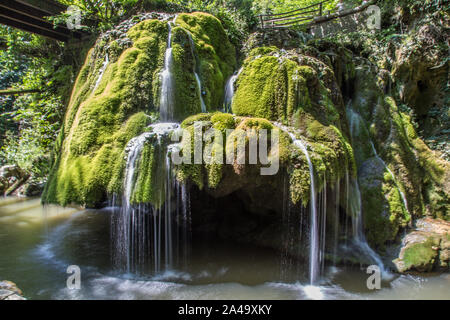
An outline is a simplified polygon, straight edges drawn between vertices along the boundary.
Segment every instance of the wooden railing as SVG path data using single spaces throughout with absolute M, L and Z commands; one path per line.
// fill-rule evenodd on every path
M 325 4 L 331 1 L 330 0 L 326 0 L 300 9 L 293 10 L 288 12 L 275 14 L 270 14 L 260 15 L 260 22 L 262 28 L 288 28 L 300 24 L 307 24 L 313 20 L 314 18 L 323 16 L 325 14 L 330 14 L 330 11 L 325 12 Z

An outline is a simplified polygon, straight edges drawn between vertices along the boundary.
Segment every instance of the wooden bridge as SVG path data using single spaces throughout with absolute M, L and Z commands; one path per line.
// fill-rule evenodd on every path
M 3 24 L 29 32 L 37 34 L 56 40 L 66 42 L 73 38 L 81 40 L 86 34 L 83 32 L 71 30 L 64 26 L 60 26 L 54 27 L 53 23 L 47 20 L 46 17 L 56 15 L 66 11 L 67 7 L 53 0 L 0 0 L 0 24 Z
M 307 28 L 311 27 L 316 24 L 319 24 L 350 15 L 361 12 L 377 2 L 376 0 L 369 1 L 365 1 L 360 6 L 348 9 L 342 9 L 334 8 L 331 10 L 326 10 L 326 5 L 332 0 L 326 0 L 309 6 L 283 13 L 259 15 L 262 30 L 263 29 L 270 29 L 299 27 L 303 26 Z

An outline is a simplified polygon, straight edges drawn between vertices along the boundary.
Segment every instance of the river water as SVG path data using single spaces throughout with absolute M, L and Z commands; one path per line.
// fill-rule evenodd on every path
M 325 272 L 325 276 L 318 286 L 310 286 L 308 279 L 297 279 L 291 274 L 288 280 L 280 280 L 280 254 L 274 251 L 208 239 L 194 239 L 189 265 L 181 270 L 173 270 L 153 275 L 136 275 L 113 270 L 111 259 L 111 216 L 113 208 L 98 210 L 85 210 L 53 206 L 41 207 L 39 199 L 2 198 L 0 202 L 0 280 L 9 280 L 15 282 L 29 299 L 450 299 L 450 274 L 437 274 L 425 276 L 396 276 L 387 282 L 383 282 L 381 290 L 368 290 L 366 284 L 368 274 L 359 268 L 329 267 Z M 66 282 L 69 275 L 66 271 L 69 265 L 78 265 L 81 269 L 81 290 L 67 290 Z

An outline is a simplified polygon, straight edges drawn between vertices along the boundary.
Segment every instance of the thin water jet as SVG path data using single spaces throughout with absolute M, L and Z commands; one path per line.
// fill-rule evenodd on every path
M 235 92 L 235 88 L 234 87 L 235 83 L 243 70 L 243 68 L 241 68 L 231 76 L 227 81 L 225 86 L 224 107 L 224 112 L 232 113 L 231 112 L 231 108 Z
M 300 149 L 304 154 L 306 158 L 308 165 L 310 177 L 310 246 L 309 279 L 311 284 L 315 283 L 319 275 L 320 261 L 319 236 L 319 231 L 317 219 L 317 207 L 315 188 L 315 183 L 314 168 L 307 149 L 305 145 L 302 140 L 298 138 L 284 126 L 276 123 L 277 126 L 288 134 L 292 140 L 294 145 Z

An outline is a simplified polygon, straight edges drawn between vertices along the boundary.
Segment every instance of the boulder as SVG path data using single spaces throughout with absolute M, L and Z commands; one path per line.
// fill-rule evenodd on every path
M 439 271 L 450 271 L 449 265 L 450 259 L 450 222 L 438 219 L 424 218 L 416 221 L 416 229 L 404 237 L 402 241 L 402 247 L 398 258 L 393 261 L 398 271 L 401 273 L 412 271 L 424 272 Z
M 22 295 L 22 291 L 19 289 L 15 283 L 9 281 L 3 280 L 4 281 L 0 281 L 0 300 L 26 300 Z
M 20 196 L 29 197 L 36 197 L 41 195 L 43 191 L 45 186 L 45 182 L 34 181 L 30 181 L 28 182 L 27 182 L 23 185 L 17 190 L 17 194 Z

